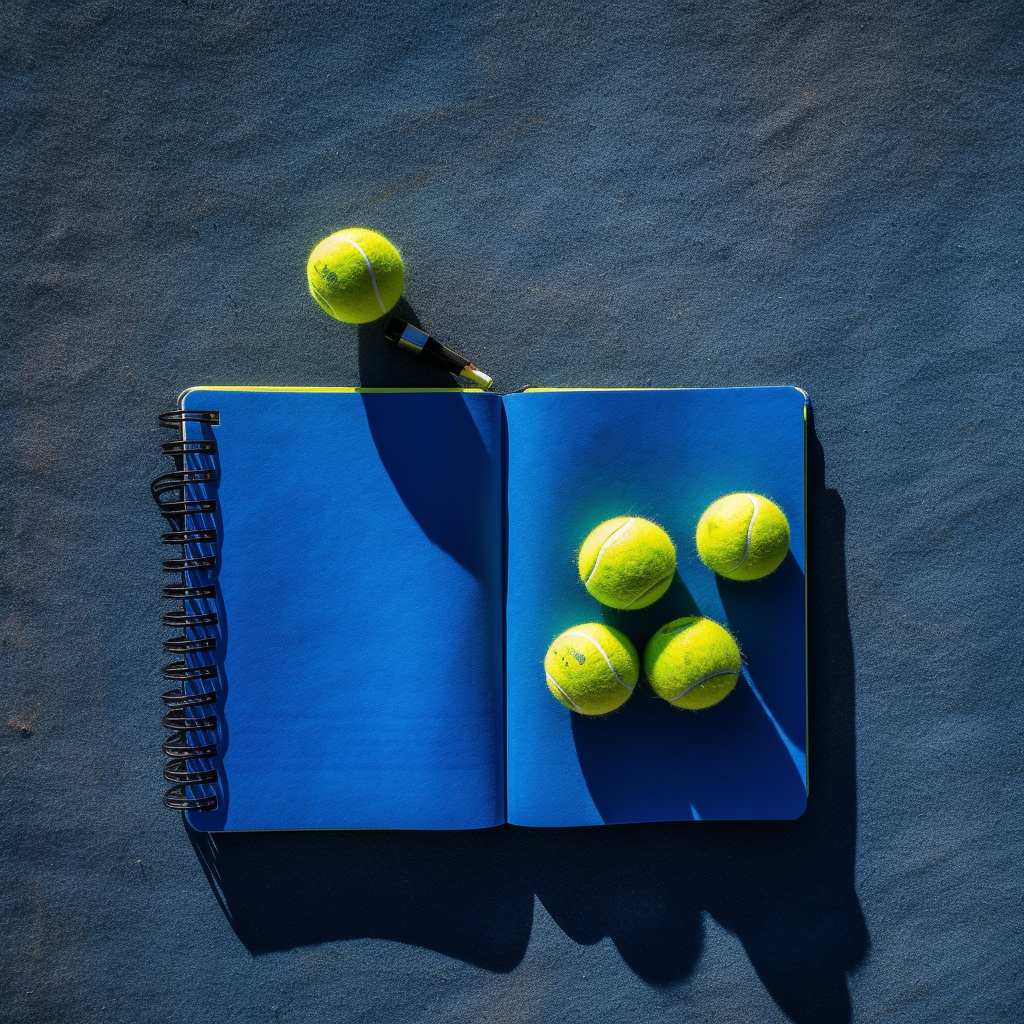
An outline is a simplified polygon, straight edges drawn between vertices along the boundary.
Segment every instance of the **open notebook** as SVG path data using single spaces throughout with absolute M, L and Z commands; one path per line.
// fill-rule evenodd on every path
M 166 589 L 181 605 L 166 620 L 185 627 L 167 646 L 181 655 L 164 673 L 178 683 L 168 696 L 170 780 L 195 779 L 168 794 L 197 830 L 345 828 L 460 829 L 499 825 L 563 826 L 667 820 L 795 818 L 806 806 L 805 395 L 794 387 L 692 390 L 534 390 L 504 397 L 475 391 L 360 391 L 352 389 L 242 389 L 201 387 L 181 397 L 182 440 L 166 446 L 188 473 L 170 517 L 184 543 L 181 582 Z M 639 650 L 664 622 L 698 612 L 728 625 L 745 655 L 742 679 L 725 702 L 699 713 L 676 710 L 641 685 L 618 712 L 596 719 L 573 714 L 552 698 L 545 685 L 543 657 L 552 638 L 572 625 L 601 620 L 626 631 Z M 678 573 L 666 596 L 642 611 L 618 612 L 597 605 L 577 577 L 576 555 L 587 532 L 604 519 L 631 513 L 661 523 L 677 543 Z M 763 492 L 784 508 L 791 525 L 791 551 L 777 572 L 756 584 L 720 580 L 699 561 L 692 541 L 697 520 L 708 503 L 731 491 Z

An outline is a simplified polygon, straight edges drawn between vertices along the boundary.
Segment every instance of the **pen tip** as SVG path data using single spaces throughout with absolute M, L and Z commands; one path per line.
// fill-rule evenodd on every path
M 460 376 L 471 381 L 484 389 L 488 389 L 492 387 L 493 383 L 493 379 L 475 367 L 467 365 L 460 372 Z

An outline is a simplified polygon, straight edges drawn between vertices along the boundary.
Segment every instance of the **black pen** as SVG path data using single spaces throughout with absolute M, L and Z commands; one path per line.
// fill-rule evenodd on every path
M 401 347 L 418 355 L 425 355 L 432 361 L 478 386 L 488 390 L 493 384 L 493 379 L 481 371 L 470 361 L 442 344 L 434 338 L 401 318 L 393 316 L 385 329 L 384 336 Z

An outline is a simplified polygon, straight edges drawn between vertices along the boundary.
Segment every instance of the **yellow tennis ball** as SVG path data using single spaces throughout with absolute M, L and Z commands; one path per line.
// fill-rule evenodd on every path
M 700 710 L 718 703 L 732 691 L 736 684 L 741 664 L 741 655 L 735 640 L 725 628 L 710 619 L 690 615 L 673 621 L 660 628 L 648 643 L 644 655 L 644 670 L 649 683 L 656 694 L 676 707 L 691 710 Z
M 784 559 L 789 548 L 790 534 L 788 520 L 780 507 L 766 497 L 750 493 L 733 493 L 725 496 L 712 503 L 701 516 L 696 529 L 696 547 L 701 560 L 711 569 L 723 577 L 739 581 L 750 581 L 765 577 L 777 569 Z
M 618 517 L 601 523 L 586 538 L 579 554 L 579 574 L 590 594 L 604 605 L 621 610 L 634 610 L 646 607 L 663 596 L 671 583 L 676 567 L 676 552 L 670 537 L 661 527 L 645 519 L 633 517 Z
M 324 239 L 313 248 L 307 263 L 307 276 L 310 292 L 319 305 L 331 316 L 346 323 L 359 324 L 376 320 L 392 309 L 401 295 L 404 284 L 404 265 L 398 250 L 382 235 L 365 228 L 350 228 L 335 233 Z
M 548 690 L 564 705 L 571 710 L 586 715 L 602 715 L 617 709 L 630 697 L 639 677 L 639 659 L 635 647 L 623 633 L 604 624 L 588 623 L 571 628 L 559 635 L 549 647 L 544 662 Z

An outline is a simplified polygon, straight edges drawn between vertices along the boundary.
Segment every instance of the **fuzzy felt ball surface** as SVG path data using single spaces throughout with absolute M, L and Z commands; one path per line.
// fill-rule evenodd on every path
M 676 707 L 689 710 L 700 710 L 715 705 L 727 696 L 735 687 L 741 665 L 741 655 L 736 641 L 726 629 L 711 619 L 689 615 L 673 621 L 660 628 L 648 643 L 644 654 L 644 668 L 648 681 L 655 693 Z
M 363 228 L 350 228 L 335 233 L 322 240 L 313 248 L 307 263 L 307 277 L 310 293 L 319 305 L 332 317 L 345 323 L 360 324 L 376 320 L 390 311 L 400 298 L 404 285 L 404 265 L 400 254 L 393 244 L 377 232 Z
M 664 595 L 672 581 L 676 566 L 676 552 L 672 540 L 662 528 L 649 520 L 636 517 L 618 517 L 601 523 L 586 538 L 579 554 L 579 574 L 590 594 L 604 605 L 621 610 L 632 610 L 647 607 Z
M 780 507 L 766 497 L 750 493 L 733 493 L 725 496 L 712 503 L 701 516 L 696 531 L 696 544 L 699 555 L 704 564 L 721 576 L 735 581 L 750 581 L 760 579 L 774 572 L 783 561 L 789 548 L 790 532 L 788 520 Z
M 636 649 L 626 636 L 616 629 L 600 623 L 586 623 L 565 631 L 554 640 L 548 650 L 544 663 L 547 685 L 552 695 L 572 711 L 587 715 L 601 715 L 616 710 L 630 697 L 639 677 L 639 659 Z

